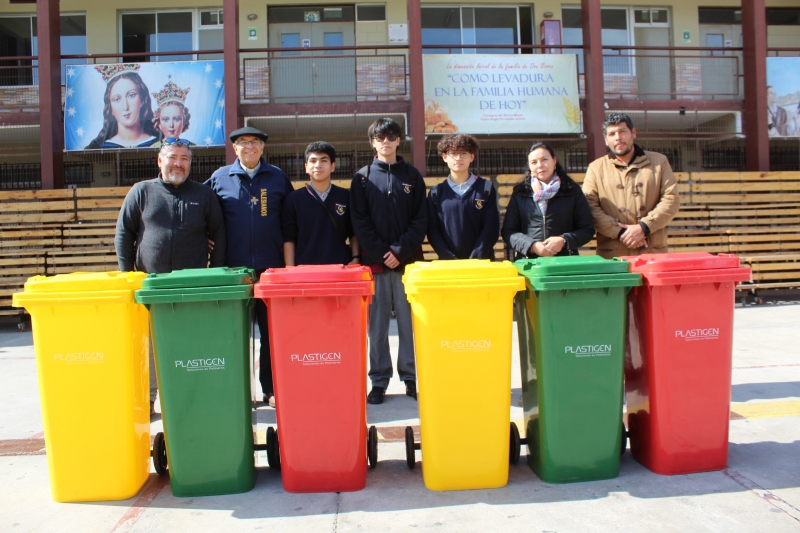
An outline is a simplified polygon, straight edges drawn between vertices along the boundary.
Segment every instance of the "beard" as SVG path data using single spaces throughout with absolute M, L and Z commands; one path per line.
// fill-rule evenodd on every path
M 181 174 L 174 173 L 170 171 L 166 176 L 166 181 L 172 185 L 176 187 L 182 185 L 188 178 L 188 172 Z

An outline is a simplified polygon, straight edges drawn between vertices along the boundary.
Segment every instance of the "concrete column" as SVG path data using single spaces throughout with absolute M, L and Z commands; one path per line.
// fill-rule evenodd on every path
M 60 15 L 59 0 L 37 0 L 38 59 L 40 120 L 41 189 L 62 189 L 64 185 L 63 151 L 64 147 L 63 126 L 63 114 L 61 106 L 61 81 L 60 62 L 61 58 L 60 41 Z
M 604 83 L 601 26 L 601 0 L 581 0 L 585 85 L 584 131 L 586 135 L 587 153 L 587 163 L 606 154 L 606 148 L 601 127 L 602 123 L 605 119 L 604 100 Z
M 769 151 L 766 59 L 767 53 L 767 33 L 765 0 L 742 0 L 742 23 L 744 90 L 744 130 L 746 142 L 746 170 L 751 171 L 769 171 Z
M 229 134 L 239 128 L 241 123 L 240 112 L 240 88 L 239 19 L 239 9 L 238 0 L 223 0 L 223 15 L 224 25 L 223 32 L 224 54 L 224 75 L 225 97 L 226 158 L 227 164 L 231 164 L 236 160 L 236 155 L 231 144 L 228 139 Z
M 425 132 L 424 111 L 424 93 L 422 55 L 421 9 L 420 0 L 408 0 L 409 38 L 409 66 L 410 88 L 410 114 L 409 118 L 412 141 L 413 164 L 425 177 L 426 171 Z

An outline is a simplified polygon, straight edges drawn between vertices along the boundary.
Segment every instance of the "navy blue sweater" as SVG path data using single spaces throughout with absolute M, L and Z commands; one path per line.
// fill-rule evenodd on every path
M 233 267 L 243 266 L 261 271 L 267 268 L 279 268 L 284 266 L 282 247 L 284 242 L 281 230 L 281 212 L 286 196 L 294 190 L 290 181 L 284 172 L 278 168 L 268 164 L 262 157 L 259 169 L 251 179 L 236 159 L 235 164 L 219 168 L 205 184 L 213 189 L 219 199 L 225 221 L 227 240 L 226 266 Z
M 368 176 L 362 176 L 361 171 L 355 174 L 350 187 L 351 217 L 354 232 L 358 239 L 365 265 L 380 265 L 384 263 L 384 255 L 391 250 L 400 262 L 398 269 L 402 270 L 405 265 L 422 258 L 421 246 L 427 229 L 427 210 L 425 206 L 426 190 L 424 180 L 417 170 L 398 156 L 396 164 L 390 165 L 375 158 L 369 168 Z
M 490 186 L 488 196 L 486 192 L 486 180 L 479 177 L 463 196 L 459 196 L 446 181 L 436 185 L 436 202 L 429 194 L 428 201 L 428 239 L 440 259 L 494 259 L 493 248 L 499 238 L 500 225 L 495 187 Z
M 313 197 L 307 186 L 290 193 L 286 199 L 282 214 L 282 229 L 285 242 L 296 242 L 295 255 L 295 265 L 348 264 L 352 259 L 351 249 L 344 239 L 343 231 L 349 239 L 353 234 L 350 220 L 349 191 L 333 184 L 330 191 L 323 204 Z M 326 208 L 336 221 L 338 226 L 334 225 L 329 215 L 325 213 Z

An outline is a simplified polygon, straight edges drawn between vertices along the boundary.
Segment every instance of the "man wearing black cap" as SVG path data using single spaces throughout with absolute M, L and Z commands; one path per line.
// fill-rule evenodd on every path
M 266 268 L 284 268 L 284 259 L 282 254 L 283 240 L 281 229 L 281 212 L 284 200 L 293 189 L 291 182 L 282 170 L 267 163 L 262 156 L 268 135 L 256 128 L 246 127 L 231 132 L 230 138 L 238 159 L 231 165 L 220 168 L 205 183 L 213 189 L 219 199 L 225 220 L 227 241 L 226 260 L 225 264 L 230 267 L 242 266 L 254 269 L 259 276 Z M 256 298 L 255 311 L 261 337 L 259 378 L 265 402 L 274 407 L 275 403 L 270 354 L 266 306 L 262 300 Z

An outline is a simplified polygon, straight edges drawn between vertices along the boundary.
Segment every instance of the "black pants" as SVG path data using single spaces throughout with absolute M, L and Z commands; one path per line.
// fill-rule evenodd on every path
M 269 396 L 273 395 L 274 390 L 269 338 L 267 311 L 266 305 L 262 299 L 256 297 L 255 302 L 255 307 L 256 319 L 261 337 L 260 350 L 260 358 L 259 379 L 262 389 L 264 395 Z

